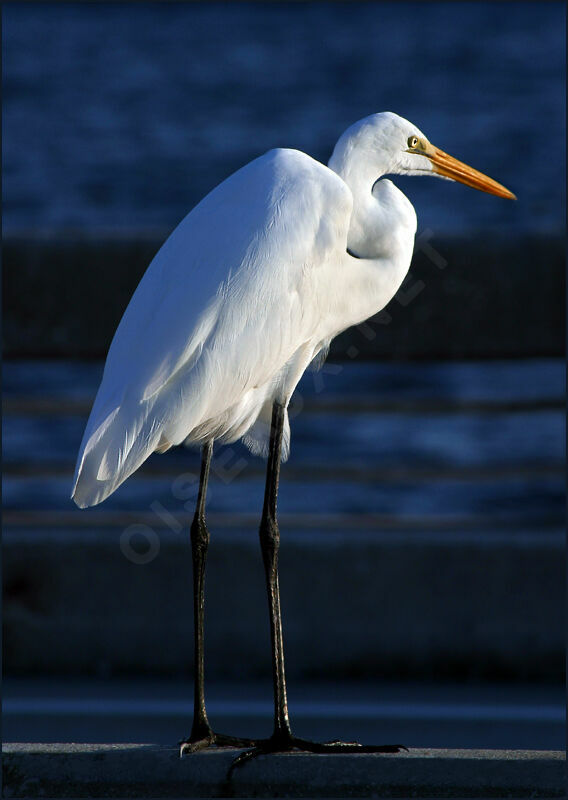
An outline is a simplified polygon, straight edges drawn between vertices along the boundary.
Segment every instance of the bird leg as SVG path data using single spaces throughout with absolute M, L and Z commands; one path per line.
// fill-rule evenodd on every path
M 197 504 L 190 531 L 192 552 L 194 616 L 194 712 L 192 729 L 189 737 L 180 743 L 180 754 L 195 752 L 211 745 L 227 745 L 239 747 L 249 747 L 254 744 L 254 740 L 234 737 L 214 733 L 209 723 L 206 711 L 204 693 L 204 586 L 206 559 L 210 536 L 205 521 L 205 503 L 210 465 L 213 447 L 213 439 L 203 445 L 200 479 Z
M 265 573 L 269 608 L 274 696 L 274 729 L 272 737 L 275 743 L 287 743 L 292 737 L 288 711 L 285 674 L 282 627 L 280 601 L 278 571 L 278 556 L 280 536 L 276 515 L 281 455 L 281 449 L 285 412 L 284 406 L 275 401 L 273 408 L 264 503 L 259 535 Z
M 233 760 L 228 773 L 229 778 L 236 767 L 261 754 L 297 751 L 320 753 L 394 753 L 406 748 L 400 745 L 363 746 L 358 743 L 337 741 L 322 743 L 314 742 L 293 736 L 290 725 L 287 701 L 278 574 L 278 556 L 280 537 L 276 516 L 282 438 L 286 407 L 275 402 L 273 409 L 264 503 L 259 535 L 265 572 L 269 606 L 274 694 L 274 730 L 270 739 L 249 739 L 214 733 L 207 718 L 204 696 L 204 665 L 203 626 L 205 560 L 210 536 L 205 523 L 205 500 L 213 443 L 209 441 L 203 448 L 201 472 L 197 506 L 191 529 L 194 595 L 195 674 L 194 715 L 192 730 L 188 739 L 181 742 L 180 755 L 196 752 L 212 745 L 247 748 Z
M 236 757 L 229 768 L 228 779 L 236 767 L 261 754 L 288 752 L 295 750 L 317 753 L 395 753 L 406 748 L 402 745 L 365 746 L 355 742 L 334 741 L 323 743 L 314 742 L 293 736 L 290 724 L 287 700 L 278 573 L 278 555 L 280 536 L 276 516 L 277 498 L 281 456 L 281 447 L 286 407 L 275 401 L 273 409 L 263 513 L 259 533 L 266 578 L 270 618 L 274 696 L 274 728 L 271 738 L 264 740 L 257 740 L 253 746 Z

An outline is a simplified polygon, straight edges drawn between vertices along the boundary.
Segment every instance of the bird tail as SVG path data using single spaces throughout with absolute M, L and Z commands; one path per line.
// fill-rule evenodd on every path
M 152 403 L 145 403 L 138 407 L 138 413 L 134 414 L 121 403 L 104 416 L 103 422 L 92 429 L 89 421 L 79 452 L 75 473 L 71 497 L 79 508 L 84 508 L 99 504 L 117 489 L 146 459 L 159 445 L 161 434 L 161 427 L 155 417 L 150 414 Z M 96 414 L 93 408 L 92 417 Z

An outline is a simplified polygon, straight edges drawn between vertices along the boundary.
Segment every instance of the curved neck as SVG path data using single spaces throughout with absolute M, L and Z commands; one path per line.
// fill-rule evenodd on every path
M 384 154 L 379 151 L 371 153 L 349 141 L 340 147 L 337 145 L 328 163 L 329 168 L 336 172 L 350 188 L 353 198 L 353 207 L 347 239 L 348 251 L 359 258 L 388 258 L 398 254 L 402 242 L 407 247 L 409 238 L 412 242 L 416 229 L 416 216 L 413 206 L 403 193 L 388 179 L 380 178 L 390 170 L 384 159 Z

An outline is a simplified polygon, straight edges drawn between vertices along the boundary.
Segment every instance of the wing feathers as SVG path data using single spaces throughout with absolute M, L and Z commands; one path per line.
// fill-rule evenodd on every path
M 203 435 L 244 435 L 249 428 L 247 443 L 255 452 L 264 452 L 267 440 L 263 427 L 270 419 L 271 392 L 277 378 L 302 342 L 309 340 L 321 320 L 321 302 L 314 290 L 313 270 L 327 263 L 335 248 L 344 253 L 352 199 L 348 188 L 334 172 L 298 151 L 275 150 L 247 165 L 218 186 L 180 223 L 150 264 L 127 308 L 111 344 L 102 381 L 79 453 L 73 497 L 78 505 L 93 505 L 108 496 L 155 450 L 190 439 L 198 442 Z

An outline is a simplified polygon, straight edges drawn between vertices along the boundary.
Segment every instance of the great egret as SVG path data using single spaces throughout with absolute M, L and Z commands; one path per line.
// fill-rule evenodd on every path
M 287 407 L 297 383 L 312 359 L 323 358 L 334 336 L 380 311 L 394 296 L 409 269 L 417 223 L 413 206 L 384 174 L 438 175 L 505 198 L 515 198 L 505 187 L 434 147 L 416 126 L 392 112 L 374 114 L 352 125 L 338 140 L 327 167 L 296 149 L 274 149 L 249 163 L 217 186 L 178 225 L 149 265 L 126 310 L 110 346 L 101 383 L 84 434 L 77 461 L 72 496 L 81 509 L 102 502 L 156 450 L 161 453 L 180 443 L 202 445 L 200 488 L 191 533 L 194 584 L 195 688 L 193 728 L 181 751 L 192 752 L 215 743 L 251 747 L 236 760 L 240 762 L 259 752 L 279 752 L 296 748 L 318 752 L 394 752 L 400 745 L 364 747 L 355 743 L 312 743 L 293 737 L 288 716 L 277 566 L 279 539 L 276 511 L 280 463 L 288 457 L 290 436 Z M 268 740 L 257 741 L 215 734 L 208 723 L 204 697 L 203 618 L 205 561 L 209 539 L 205 518 L 206 489 L 214 440 L 226 444 L 241 438 L 254 454 L 268 455 L 265 497 L 259 533 L 269 600 L 274 690 L 274 732 Z

